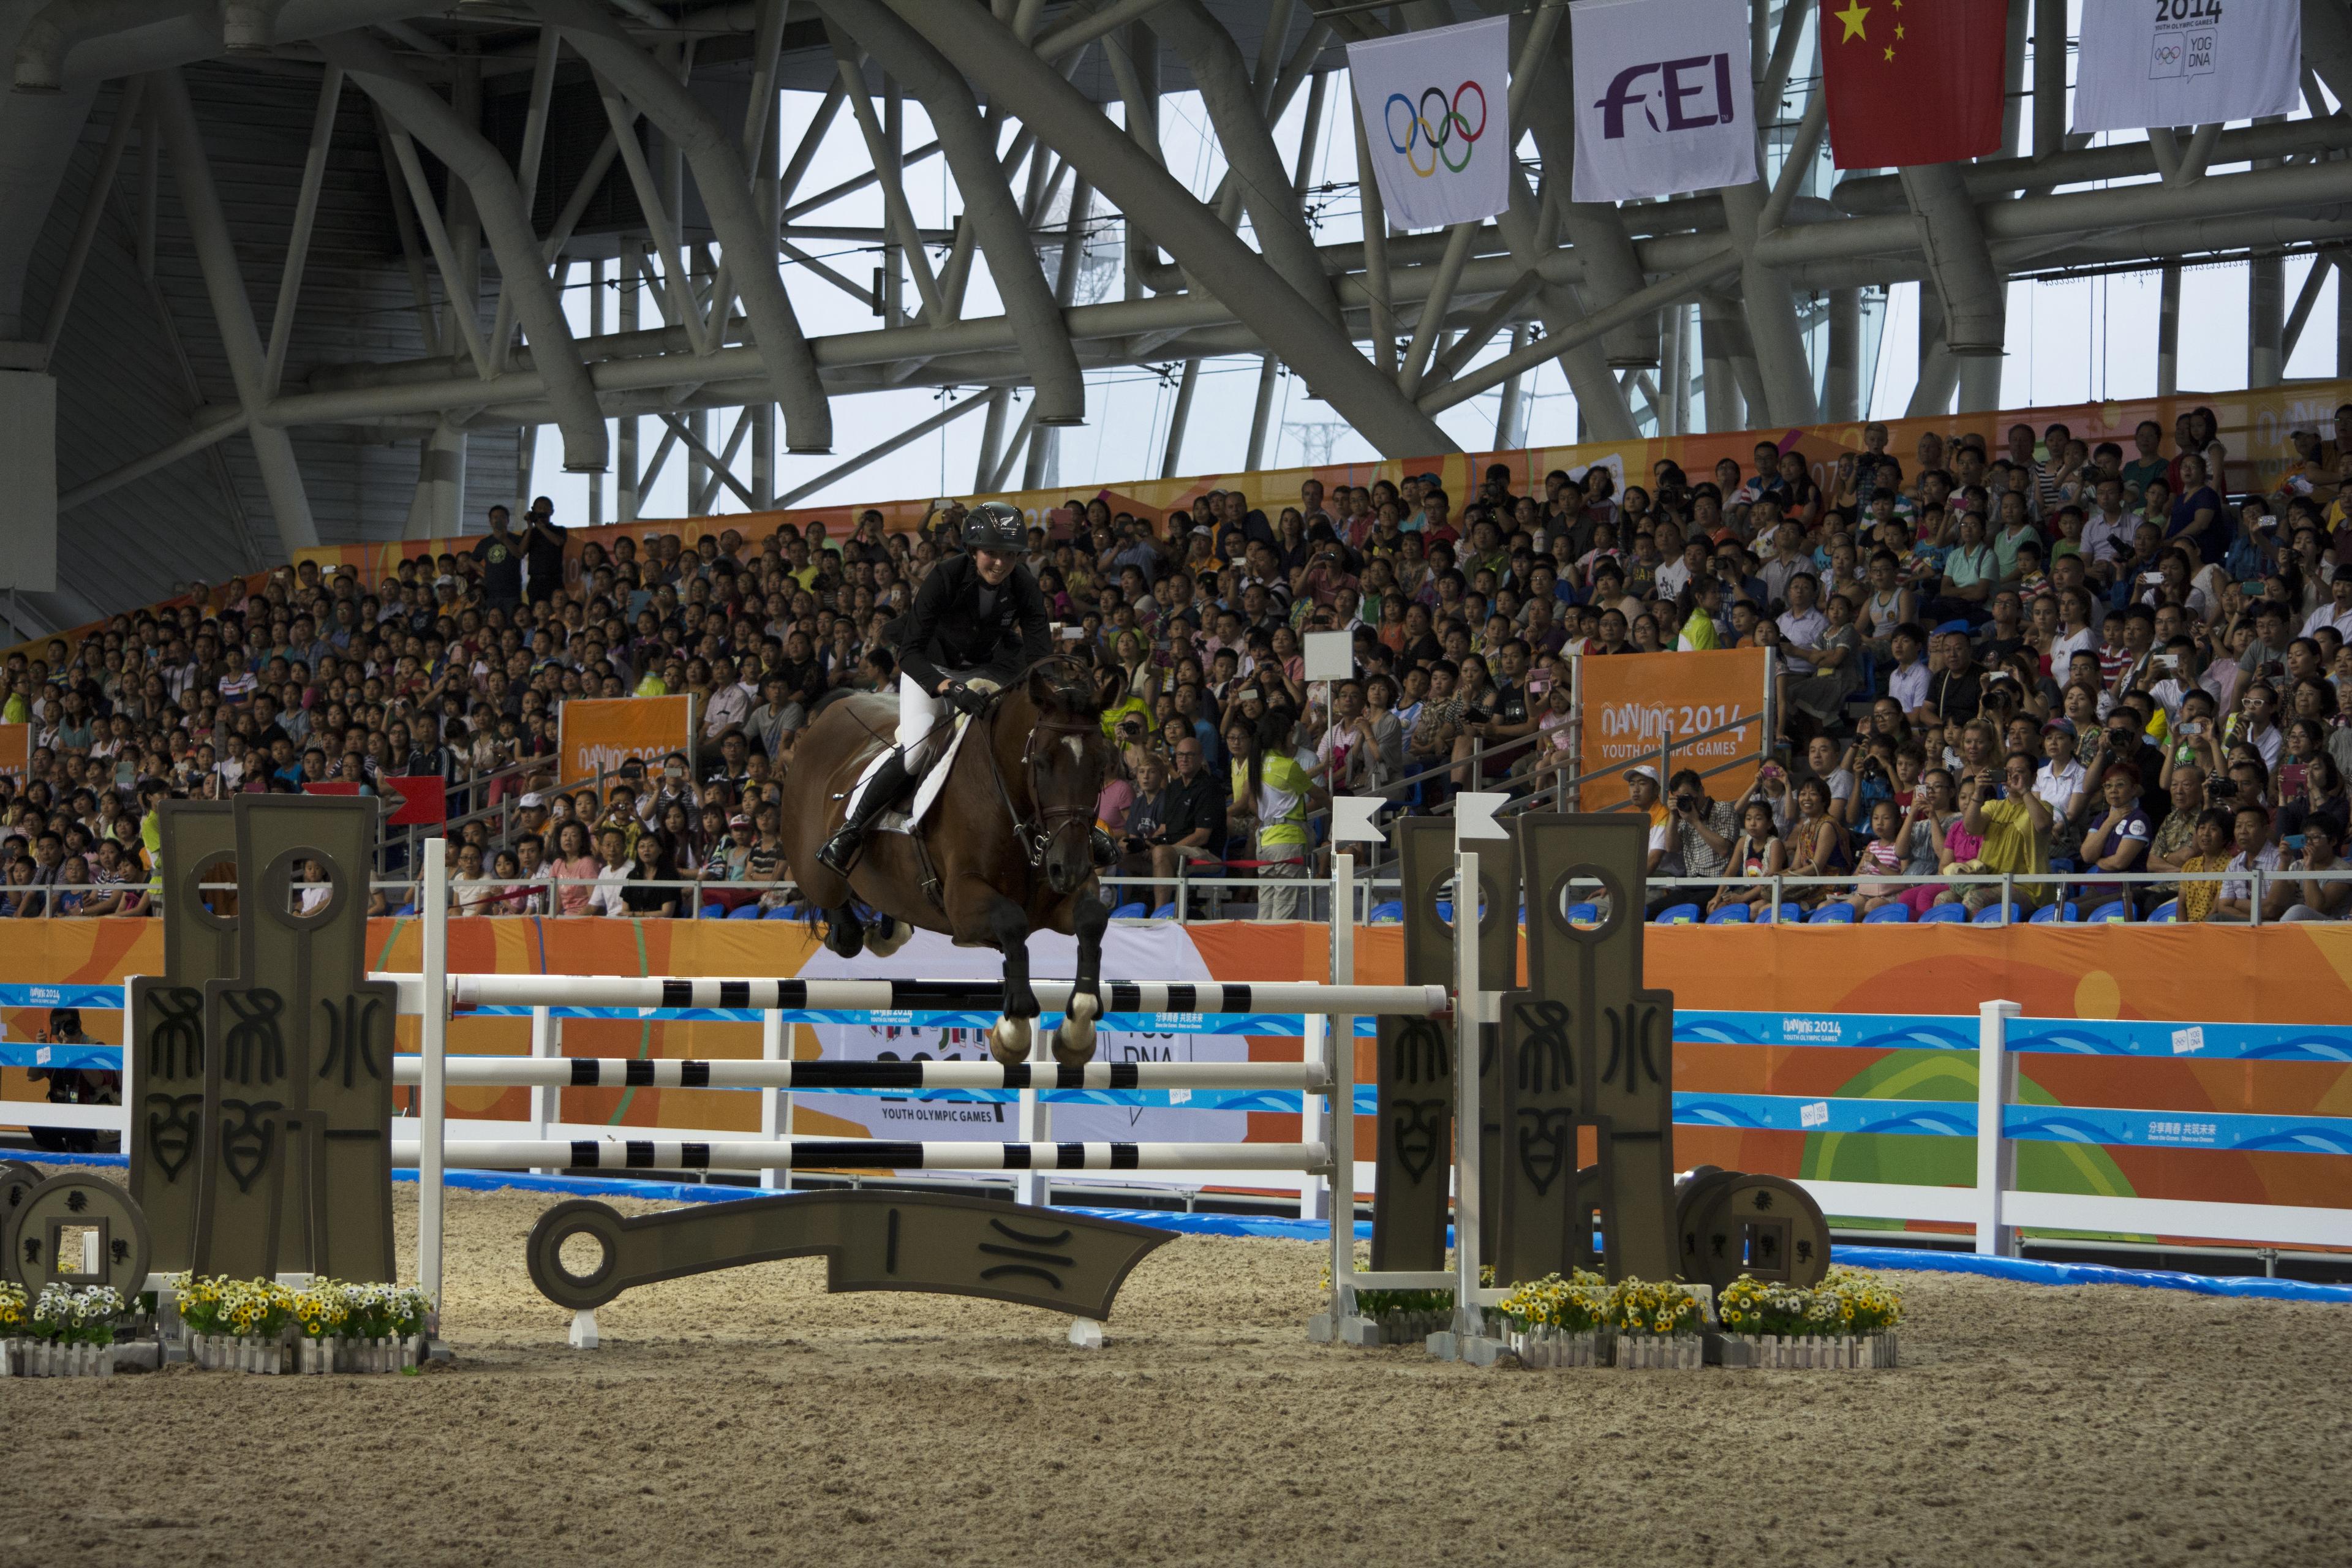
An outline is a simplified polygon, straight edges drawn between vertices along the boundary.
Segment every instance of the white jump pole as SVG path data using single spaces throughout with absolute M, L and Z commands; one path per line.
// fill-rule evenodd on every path
M 790 1090 L 771 1089 L 761 1093 L 761 1136 L 772 1142 L 790 1137 Z M 761 1015 L 762 1065 L 780 1064 L 782 1071 L 789 1073 L 789 1028 L 780 1012 L 770 1010 Z M 760 1184 L 766 1189 L 780 1185 L 775 1167 L 761 1172 Z M 782 1184 L 789 1187 L 788 1176 Z
M 562 1141 L 504 1140 L 459 1141 L 452 1147 L 467 1166 L 490 1169 L 517 1169 L 545 1165 L 599 1171 L 787 1168 L 793 1165 L 858 1170 L 1126 1172 L 1129 1171 L 1289 1172 L 1321 1166 L 1329 1157 L 1328 1146 L 1321 1142 L 1276 1143 L 1047 1142 L 992 1142 L 800 1138 L 773 1141 L 700 1142 L 667 1137 L 624 1140 L 605 1138 Z M 409 1151 L 395 1147 L 394 1163 L 403 1163 Z
M 1325 1092 L 1330 1080 L 1321 1060 L 1209 1063 L 1094 1062 L 1070 1068 L 1050 1061 L 1003 1066 L 991 1061 L 851 1062 L 739 1058 L 544 1058 L 466 1054 L 446 1059 L 444 1084 L 472 1087 L 713 1089 L 767 1089 L 814 1091 L 861 1089 L 1079 1089 L 1118 1090 L 1218 1089 Z M 422 1057 L 404 1055 L 394 1058 L 395 1084 L 422 1083 Z M 782 1055 L 782 1016 L 771 1013 L 778 1054 Z M 1319 1026 L 1324 1016 L 1309 1013 L 1303 1017 Z
M 445 1216 L 446 1027 L 449 1015 L 446 964 L 447 904 L 446 839 L 436 835 L 423 841 L 422 971 L 424 1006 L 421 1021 L 418 1280 L 438 1311 L 443 1307 Z
M 1328 1179 L 1328 1210 L 1330 1226 L 1332 1298 L 1329 1307 L 1331 1331 L 1336 1334 L 1355 1309 L 1352 1281 L 1355 1157 L 1354 1083 L 1355 1050 L 1353 1016 L 1343 1013 L 1332 1016 L 1324 1046 L 1329 1085 L 1325 1121 L 1332 1159 Z M 1329 983 L 1335 986 L 1352 984 L 1354 977 L 1354 858 L 1349 852 L 1335 852 L 1332 858 L 1332 916 Z
M 1481 1288 L 1479 1254 L 1482 1137 L 1479 1075 L 1481 1036 L 1486 1009 L 1480 986 L 1479 934 L 1482 889 L 1476 851 L 1457 847 L 1453 907 L 1457 979 L 1455 1014 L 1456 1028 L 1455 1201 L 1454 1205 L 1456 1309 L 1454 1333 L 1472 1338 L 1484 1334 L 1484 1313 L 1477 1296 Z
M 545 1081 L 534 1082 L 530 1089 L 530 1115 L 535 1138 L 547 1138 L 551 1125 L 560 1121 L 561 1079 L 550 1076 Z M 561 1025 L 549 1006 L 533 1007 L 530 1017 L 531 1058 L 537 1061 L 557 1062 L 561 1059 L 560 1037 Z M 553 1171 L 541 1171 L 540 1174 L 554 1174 Z
M 1002 1006 L 1002 987 L 998 982 L 933 979 L 797 979 L 702 977 L 646 977 L 565 974 L 465 974 L 455 977 L 451 1000 L 457 1005 L 726 1009 L 822 1012 L 899 1011 L 986 1011 Z M 1105 980 L 1099 984 L 1107 1012 L 1119 1014 L 1297 1014 L 1345 1010 L 1356 1015 L 1440 1016 L 1452 1004 L 1443 985 L 1327 985 L 1311 982 L 1243 983 Z M 1064 1012 L 1076 982 L 1048 979 L 1032 982 L 1045 1013 Z

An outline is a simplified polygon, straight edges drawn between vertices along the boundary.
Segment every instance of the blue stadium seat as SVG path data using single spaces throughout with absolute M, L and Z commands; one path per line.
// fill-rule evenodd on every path
M 1391 900 L 1376 904 L 1370 913 L 1370 923 L 1401 923 L 1402 916 L 1402 905 L 1401 900 Z
M 1741 923 L 1750 923 L 1751 912 L 1748 905 L 1740 903 L 1731 903 L 1724 906 L 1706 917 L 1706 923 L 1709 925 Z
M 2126 900 L 2115 900 L 2101 905 L 2094 910 L 2089 917 L 2090 923 L 2123 923 L 2132 921 L 2132 908 Z
M 1660 911 L 1652 922 L 1670 925 L 1694 923 L 1701 919 L 1700 906 L 1695 902 L 1687 902 L 1671 906 Z
M 1973 916 L 1973 923 L 1997 925 L 2003 922 L 2002 905 L 1995 904 L 1987 906 Z M 2011 903 L 2009 911 L 2009 921 L 2014 923 L 2024 916 L 2021 907 Z
M 1864 916 L 1863 923 L 1911 923 L 1911 911 L 1907 906 L 1899 902 L 1882 906 Z
M 1152 911 L 1151 918 L 1160 920 L 1173 919 L 1177 912 L 1177 904 L 1172 900 L 1161 904 Z
M 757 920 L 761 915 L 757 901 L 740 905 L 729 911 L 727 918 L 732 920 Z
M 2080 921 L 2079 906 L 2072 900 L 2062 903 L 2045 904 L 2036 910 L 2029 918 L 2029 923 L 2073 923 Z
M 801 918 L 803 912 L 799 905 L 786 904 L 773 907 L 765 911 L 762 918 L 769 920 L 793 920 Z
M 1966 923 L 1969 918 L 1964 904 L 1957 902 L 1949 902 L 1934 905 L 1921 918 L 1920 923 Z
M 2179 900 L 2173 899 L 2161 903 L 2147 916 L 2146 923 L 2177 923 L 2179 919 Z
M 1595 903 L 1583 902 L 1570 906 L 1565 916 L 1571 926 L 1593 926 L 1600 924 L 1601 917 Z
M 414 917 L 416 913 L 416 907 L 413 902 L 400 906 L 394 912 L 395 917 L 400 918 Z
M 1851 902 L 1836 901 L 1825 904 L 1812 913 L 1807 923 L 1853 923 L 1856 917 L 1855 907 Z
M 1111 911 L 1111 919 L 1148 918 L 1150 912 L 1150 905 L 1141 901 L 1131 901 L 1118 906 Z

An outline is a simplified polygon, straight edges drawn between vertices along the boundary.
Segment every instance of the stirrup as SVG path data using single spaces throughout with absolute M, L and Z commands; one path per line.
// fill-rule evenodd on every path
M 851 873 L 864 844 L 865 829 L 846 825 L 835 832 L 819 849 L 817 858 L 821 865 L 845 878 Z

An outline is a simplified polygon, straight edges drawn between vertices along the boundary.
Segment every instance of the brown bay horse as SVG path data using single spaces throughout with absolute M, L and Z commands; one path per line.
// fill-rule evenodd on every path
M 991 1054 L 1006 1065 L 1026 1060 L 1039 1005 L 1030 984 L 1025 939 L 1037 929 L 1076 935 L 1078 946 L 1076 982 L 1066 1020 L 1050 1042 L 1056 1060 L 1076 1066 L 1094 1055 L 1102 943 L 1109 915 L 1096 878 L 1094 808 L 1114 761 L 1091 668 L 1059 654 L 1031 665 L 975 717 L 918 835 L 872 830 L 847 879 L 821 865 L 816 852 L 841 821 L 848 795 L 868 763 L 895 734 L 898 705 L 889 695 L 860 695 L 826 704 L 796 742 L 782 785 L 783 847 L 806 906 L 825 911 L 829 949 L 853 959 L 871 942 L 878 953 L 896 950 L 911 927 L 942 932 L 960 944 L 994 947 L 1003 959 L 1003 1015 L 990 1031 Z M 870 932 L 852 903 L 861 901 L 885 919 Z M 943 748 L 950 727 L 943 721 L 924 743 Z

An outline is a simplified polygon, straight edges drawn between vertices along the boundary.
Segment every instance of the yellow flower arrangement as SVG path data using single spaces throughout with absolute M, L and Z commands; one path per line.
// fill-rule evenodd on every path
M 1497 1308 L 1521 1333 L 1540 1327 L 1568 1333 L 1590 1332 L 1605 1320 L 1610 1292 L 1601 1276 L 1578 1268 L 1569 1279 L 1554 1274 L 1517 1285 Z
M 1678 1281 L 1649 1282 L 1630 1276 L 1610 1289 L 1605 1309 L 1605 1321 L 1623 1333 L 1669 1335 L 1695 1332 L 1704 1324 L 1704 1310 L 1696 1295 Z
M 1744 1275 L 1726 1287 L 1717 1299 L 1718 1316 L 1724 1329 L 1737 1333 L 1785 1336 L 1874 1334 L 1895 1326 L 1901 1319 L 1901 1297 L 1879 1277 L 1843 1266 L 1832 1268 L 1820 1285 L 1808 1289 L 1756 1280 Z
M 28 1310 L 26 1292 L 22 1287 L 12 1282 L 0 1280 L 0 1336 L 13 1337 L 22 1332 L 28 1323 Z

